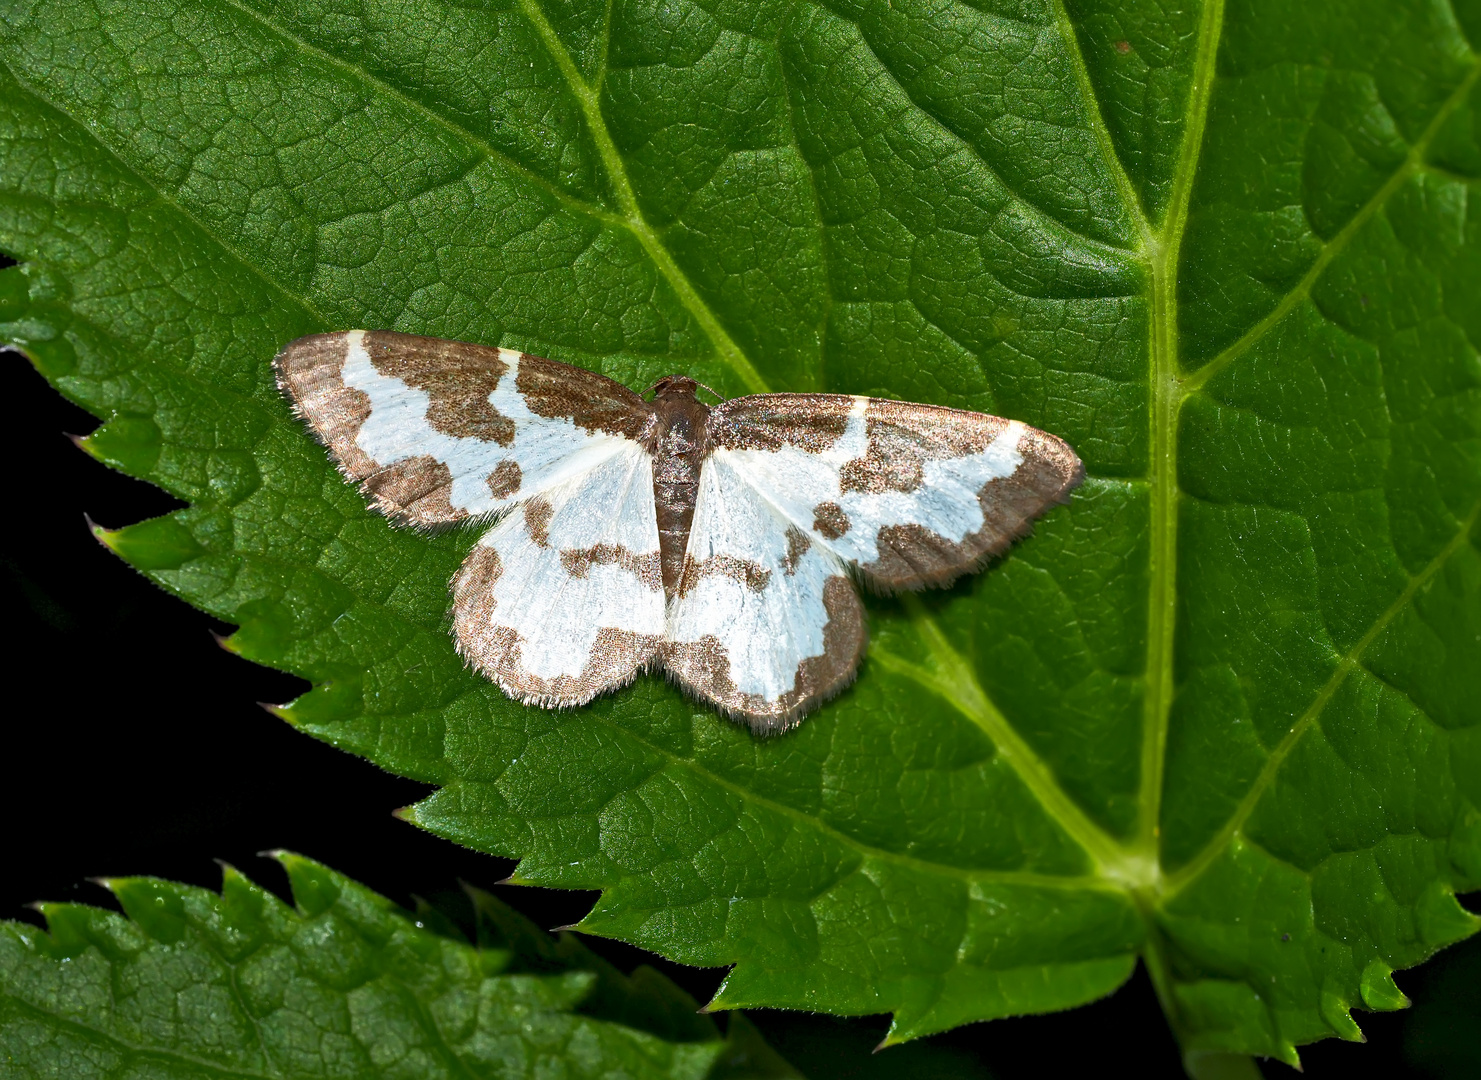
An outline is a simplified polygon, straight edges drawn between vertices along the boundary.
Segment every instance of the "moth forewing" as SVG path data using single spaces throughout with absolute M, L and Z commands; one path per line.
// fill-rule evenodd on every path
M 581 473 L 640 439 L 650 413 L 638 395 L 602 375 L 510 350 L 391 332 L 358 330 L 300 338 L 286 346 L 275 361 L 280 385 L 347 477 L 359 483 L 374 507 L 403 525 L 434 526 L 502 512 Z
M 1063 441 L 1016 421 L 937 406 L 835 395 L 766 395 L 727 402 L 715 410 L 717 446 L 777 504 L 783 515 L 859 570 L 872 587 L 886 592 L 944 585 L 1005 550 L 1046 508 L 1064 500 L 1084 476 L 1079 460 Z M 757 431 L 789 433 L 780 439 L 757 438 Z

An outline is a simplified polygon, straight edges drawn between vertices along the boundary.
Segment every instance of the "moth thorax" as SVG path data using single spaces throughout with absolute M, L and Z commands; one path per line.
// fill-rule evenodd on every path
M 698 492 L 700 472 L 708 447 L 708 408 L 695 397 L 696 382 L 681 376 L 672 376 L 660 382 L 652 405 L 657 423 L 653 451 L 654 496 L 660 544 L 660 560 L 666 594 L 672 597 L 678 589 Z
M 694 380 L 684 376 L 675 375 L 662 378 L 652 387 L 655 392 L 655 403 L 659 398 L 670 397 L 695 397 L 699 384 Z

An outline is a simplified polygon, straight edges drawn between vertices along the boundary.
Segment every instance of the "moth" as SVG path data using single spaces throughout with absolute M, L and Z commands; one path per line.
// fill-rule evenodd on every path
M 866 618 L 853 578 L 883 593 L 945 585 L 1004 550 L 1083 479 L 1083 465 L 1065 441 L 1017 421 L 932 405 L 823 393 L 765 393 L 704 405 L 694 379 L 672 375 L 656 383 L 651 401 L 601 374 L 516 351 L 393 332 L 354 330 L 295 339 L 274 360 L 279 386 L 343 472 L 379 510 L 399 524 L 433 528 L 471 519 L 491 522 L 452 580 L 452 623 L 457 649 L 472 666 L 521 703 L 552 707 L 581 705 L 650 668 L 662 669 L 689 693 L 761 733 L 784 730 L 852 681 L 866 646 Z

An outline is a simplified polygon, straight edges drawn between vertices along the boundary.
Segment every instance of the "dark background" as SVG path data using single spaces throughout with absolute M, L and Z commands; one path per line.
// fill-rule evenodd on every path
M 212 637 L 232 629 L 166 595 L 92 539 L 83 516 L 113 528 L 166 512 L 181 504 L 146 483 L 112 472 L 71 445 L 63 433 L 87 434 L 97 421 L 53 392 L 20 354 L 0 352 L 8 401 L 4 453 L 13 464 L 11 507 L 0 547 L 0 609 L 10 644 L 5 651 L 6 731 L 0 778 L 9 807 L 9 857 L 0 878 L 0 918 L 42 921 L 26 904 L 43 899 L 115 906 L 91 876 L 146 874 L 217 888 L 220 858 L 284 896 L 287 878 L 257 852 L 284 847 L 319 860 L 403 904 L 454 894 L 460 880 L 489 889 L 546 928 L 578 921 L 597 894 L 495 885 L 514 864 L 458 847 L 390 816 L 430 791 L 293 731 L 254 703 L 291 701 L 307 684 L 227 654 Z M 1123 1068 L 1148 1077 L 1182 1077 L 1178 1055 L 1146 977 L 1141 972 L 1112 998 L 1071 1013 L 979 1024 L 873 1055 L 888 1018 L 837 1019 L 764 1010 L 749 1013 L 770 1041 L 814 1080 L 855 1077 L 1088 1075 Z M 1417 1005 L 1403 1014 L 1355 1014 L 1370 1040 L 1365 1047 L 1329 1040 L 1301 1050 L 1307 1076 L 1481 1076 L 1481 941 L 1479 937 L 1396 979 Z M 651 962 L 703 1003 L 723 978 L 724 970 L 685 968 L 615 942 L 586 937 L 587 944 L 624 970 Z M 1267 1077 L 1295 1076 L 1283 1064 L 1265 1063 Z

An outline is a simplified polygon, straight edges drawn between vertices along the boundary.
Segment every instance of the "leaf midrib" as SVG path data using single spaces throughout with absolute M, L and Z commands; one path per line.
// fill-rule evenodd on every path
M 1161 609 L 1167 636 L 1165 699 L 1159 711 L 1160 719 L 1154 728 L 1158 744 L 1155 752 L 1156 782 L 1151 794 L 1160 803 L 1166 739 L 1172 696 L 1172 636 L 1176 612 L 1175 590 L 1177 502 L 1185 493 L 1178 487 L 1175 456 L 1178 418 L 1185 402 L 1204 391 L 1213 377 L 1240 358 L 1304 300 L 1320 276 L 1363 227 L 1411 177 L 1420 171 L 1428 147 L 1451 114 L 1461 105 L 1481 74 L 1480 58 L 1435 113 L 1402 162 L 1391 175 L 1323 247 L 1307 272 L 1267 315 L 1211 361 L 1185 376 L 1174 358 L 1167 386 L 1169 393 L 1166 426 L 1153 431 L 1167 440 L 1168 464 L 1162 479 L 1169 486 L 1164 527 L 1170 557 L 1164 567 L 1168 599 Z M 1384 611 L 1377 616 L 1362 637 L 1340 660 L 1331 677 L 1297 718 L 1277 748 L 1269 754 L 1259 776 L 1224 827 L 1175 873 L 1160 881 L 1159 890 L 1164 901 L 1186 887 L 1202 870 L 1207 869 L 1237 834 L 1282 763 L 1384 626 L 1413 599 L 1416 592 L 1462 544 L 1477 516 L 1474 508 L 1457 533 Z M 1160 807 L 1148 820 L 1150 831 L 1144 832 L 1144 840 L 1155 853 Z
M 1153 389 L 1150 417 L 1149 475 L 1150 553 L 1148 604 L 1147 692 L 1144 700 L 1137 833 L 1125 844 L 1084 814 L 1033 752 L 1005 754 L 1005 758 L 1035 794 L 1048 815 L 1081 845 L 1096 864 L 1096 877 L 1137 894 L 1156 894 L 1162 885 L 1158 837 L 1163 763 L 1172 692 L 1172 664 L 1176 608 L 1176 532 L 1177 520 L 1176 427 L 1182 396 L 1177 359 L 1176 294 L 1178 260 L 1207 117 L 1223 14 L 1223 0 L 1209 0 L 1201 13 L 1194 73 L 1185 112 L 1185 125 L 1162 230 L 1151 228 L 1115 150 L 1080 50 L 1075 31 L 1061 0 L 1054 0 L 1056 23 L 1065 41 L 1104 162 L 1139 233 L 1142 259 L 1152 284 L 1149 351 Z M 943 696 L 998 741 L 1009 735 L 1015 750 L 1022 741 L 997 710 L 964 660 L 918 608 L 912 617 L 940 672 L 963 670 L 971 681 L 970 692 L 956 693 L 931 674 L 896 661 L 897 670 Z
M 1136 851 L 1155 868 L 1149 884 L 1160 883 L 1159 825 L 1167 731 L 1174 692 L 1173 677 L 1177 599 L 1177 534 L 1178 520 L 1177 427 L 1181 401 L 1177 315 L 1177 275 L 1194 180 L 1200 158 L 1223 22 L 1223 0 L 1205 0 L 1200 17 L 1196 58 L 1185 114 L 1185 123 L 1163 225 L 1148 253 L 1152 287 L 1150 339 L 1152 394 L 1149 464 L 1149 558 L 1147 682 L 1144 703 Z
M 1443 103 L 1393 174 L 1325 245 L 1312 266 L 1269 314 L 1209 363 L 1185 376 L 1179 362 L 1177 332 L 1177 269 L 1213 84 L 1224 1 L 1215 0 L 1204 7 L 1184 131 L 1162 231 L 1144 234 L 1144 257 L 1152 279 L 1151 369 L 1154 393 L 1149 419 L 1151 442 L 1148 479 L 1151 527 L 1148 609 L 1148 657 L 1137 836 L 1124 844 L 1086 816 L 1033 753 L 1003 755 L 1038 798 L 1046 813 L 1083 847 L 1096 863 L 1095 878 L 1135 893 L 1149 920 L 1152 905 L 1166 902 L 1210 866 L 1238 832 L 1283 761 L 1384 626 L 1411 601 L 1418 589 L 1462 546 L 1478 515 L 1475 508 L 1446 546 L 1371 625 L 1268 758 L 1257 781 L 1222 830 L 1172 876 L 1163 877 L 1160 854 L 1160 807 L 1173 688 L 1177 596 L 1177 527 L 1178 521 L 1177 428 L 1182 406 L 1292 311 L 1308 294 L 1321 273 L 1403 183 L 1420 170 L 1429 145 L 1481 76 L 1480 59 Z M 891 669 L 942 696 L 999 742 L 1021 741 L 976 679 L 969 663 L 952 648 L 919 606 L 912 617 L 938 671 L 928 671 L 886 654 L 879 657 Z M 1062 33 L 1072 40 L 1071 53 L 1103 154 L 1134 220 L 1146 221 L 1117 157 L 1061 0 L 1054 4 Z

